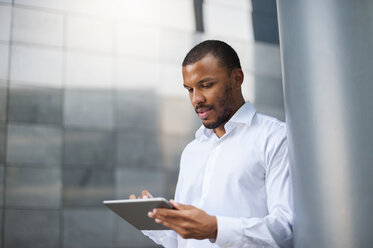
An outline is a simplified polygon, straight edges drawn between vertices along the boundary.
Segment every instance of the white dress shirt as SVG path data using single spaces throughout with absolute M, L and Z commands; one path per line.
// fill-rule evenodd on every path
M 175 201 L 185 204 L 189 204 L 202 209 L 211 215 L 217 216 L 218 229 L 216 240 L 206 240 L 183 239 L 173 231 L 144 231 L 151 239 L 165 247 L 201 248 L 208 247 L 292 247 L 292 193 L 288 155 L 288 149 L 285 124 L 271 117 L 256 113 L 255 108 L 247 101 L 225 125 L 225 133 L 222 137 L 218 138 L 213 131 L 202 126 L 196 133 L 196 139 L 187 145 L 182 154 L 179 177 L 176 189 Z

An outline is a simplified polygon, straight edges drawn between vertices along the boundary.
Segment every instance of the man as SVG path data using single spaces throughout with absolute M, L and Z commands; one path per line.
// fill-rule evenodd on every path
M 196 133 L 196 139 L 187 145 L 181 156 L 180 172 L 175 195 L 175 201 L 170 201 L 177 210 L 155 209 L 149 213 L 149 217 L 173 230 L 174 231 L 143 231 L 157 243 L 167 247 L 292 247 L 292 200 L 285 124 L 273 118 L 257 113 L 252 105 L 244 100 L 241 89 L 244 77 L 237 54 L 227 43 L 210 39 L 195 46 L 185 57 L 182 69 L 184 85 L 188 92 L 191 102 L 203 124 Z M 143 191 L 140 197 L 152 197 L 148 191 Z

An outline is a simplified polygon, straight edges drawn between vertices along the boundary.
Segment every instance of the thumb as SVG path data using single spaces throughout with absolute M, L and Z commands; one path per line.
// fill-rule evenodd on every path
M 171 205 L 176 209 L 179 210 L 185 210 L 190 208 L 190 206 L 188 205 L 183 204 L 175 202 L 174 200 L 170 200 Z

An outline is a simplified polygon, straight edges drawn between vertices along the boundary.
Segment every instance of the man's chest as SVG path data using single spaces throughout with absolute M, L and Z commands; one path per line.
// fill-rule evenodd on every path
M 243 196 L 250 196 L 254 197 L 261 194 L 265 191 L 265 170 L 263 150 L 260 148 L 260 144 L 255 145 L 255 140 L 251 141 L 239 139 L 228 139 L 215 142 L 200 144 L 193 149 L 190 149 L 181 161 L 183 182 L 182 185 L 183 197 L 186 202 L 201 207 L 207 207 L 206 204 L 213 205 L 215 210 L 217 205 L 222 204 L 227 205 L 226 201 L 233 200 L 236 204 L 241 201 Z

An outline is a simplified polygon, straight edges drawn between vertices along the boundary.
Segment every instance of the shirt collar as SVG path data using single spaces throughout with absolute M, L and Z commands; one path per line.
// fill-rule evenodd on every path
M 254 106 L 248 101 L 243 105 L 241 106 L 231 118 L 224 126 L 226 131 L 226 133 L 228 133 L 238 124 L 251 125 L 252 120 L 256 112 L 256 110 Z M 210 138 L 213 133 L 213 130 L 205 127 L 202 124 L 201 127 L 196 131 L 195 136 L 197 140 L 202 141 L 207 139 Z

